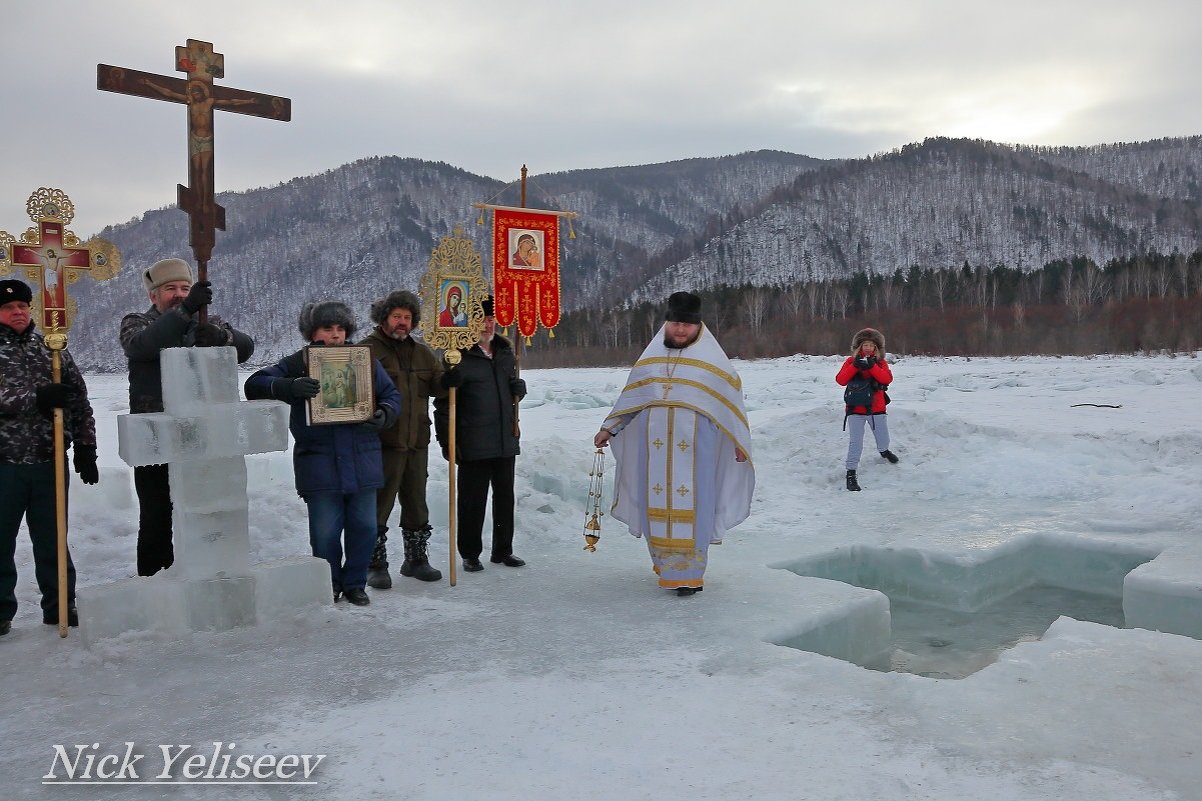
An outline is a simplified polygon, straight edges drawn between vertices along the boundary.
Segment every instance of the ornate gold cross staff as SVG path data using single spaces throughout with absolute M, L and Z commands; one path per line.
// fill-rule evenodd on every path
M 51 352 L 52 381 L 60 384 L 62 379 L 61 352 L 67 345 L 67 332 L 75 315 L 75 302 L 67 295 L 66 287 L 79 279 L 84 271 L 98 281 L 114 277 L 120 266 L 120 254 L 110 242 L 95 238 L 81 245 L 77 236 L 64 228 L 75 217 L 73 204 L 65 193 L 57 189 L 39 188 L 27 199 L 27 212 L 37 227 L 27 229 L 19 240 L 4 231 L 0 231 L 0 275 L 5 275 L 17 268 L 23 268 L 27 278 L 40 289 L 34 300 L 35 320 L 40 313 L 44 343 Z M 68 634 L 66 490 L 65 479 L 64 414 L 62 408 L 54 408 L 53 435 L 55 451 L 55 472 L 59 629 L 60 638 Z
M 481 301 L 489 292 L 483 275 L 481 257 L 470 239 L 464 237 L 462 226 L 455 226 L 452 236 L 444 237 L 431 255 L 426 272 L 419 282 L 419 294 L 422 304 L 420 327 L 423 339 L 431 348 L 444 351 L 444 360 L 452 369 L 462 360 L 460 349 L 469 349 L 478 342 L 483 329 L 484 317 Z M 448 395 L 449 545 L 449 584 L 455 587 L 457 550 L 456 541 L 457 512 L 456 495 L 456 388 L 449 388 Z M 449 297 L 456 294 L 466 314 L 459 317 L 449 314 L 444 317 L 439 313 L 444 306 L 449 309 Z
M 191 245 L 197 264 L 197 281 L 207 281 L 207 266 L 215 241 L 215 229 L 225 230 L 225 209 L 214 201 L 214 109 L 290 122 L 290 99 L 215 85 L 214 78 L 224 78 L 224 56 L 214 51 L 211 43 L 188 38 L 186 46 L 176 46 L 176 70 L 187 73 L 187 80 L 101 64 L 97 68 L 97 88 L 102 90 L 186 104 L 188 109 L 189 186 L 178 185 L 178 206 L 189 215 L 191 224 Z M 208 316 L 202 307 L 198 320 L 203 324 Z

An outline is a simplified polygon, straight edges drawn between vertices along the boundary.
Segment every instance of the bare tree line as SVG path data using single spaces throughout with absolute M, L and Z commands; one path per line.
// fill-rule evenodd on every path
M 857 273 L 846 279 L 803 281 L 780 286 L 723 286 L 701 292 L 706 323 L 720 338 L 728 352 L 748 359 L 803 353 L 843 353 L 854 330 L 867 324 L 887 330 L 890 351 L 912 354 L 999 355 L 1125 353 L 1148 351 L 1189 351 L 1202 349 L 1202 250 L 1191 254 L 1149 254 L 1113 261 L 1102 267 L 1085 258 L 1055 261 L 1029 273 L 1001 265 L 991 267 L 964 265 L 957 269 L 912 268 L 886 275 Z M 644 303 L 606 309 L 586 308 L 566 314 L 553 338 L 538 337 L 526 354 L 527 367 L 580 366 L 629 363 L 660 327 L 662 309 L 658 304 Z

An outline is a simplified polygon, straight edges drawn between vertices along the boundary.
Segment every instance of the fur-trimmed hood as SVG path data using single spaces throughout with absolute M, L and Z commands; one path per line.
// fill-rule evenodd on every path
M 884 358 L 885 352 L 885 338 L 881 332 L 872 328 L 864 328 L 857 332 L 853 337 L 851 347 L 851 355 L 857 355 L 862 344 L 867 341 L 872 341 L 875 345 L 879 355 Z

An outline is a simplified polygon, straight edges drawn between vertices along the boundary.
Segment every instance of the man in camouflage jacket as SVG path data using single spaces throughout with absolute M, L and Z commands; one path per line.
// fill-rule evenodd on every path
M 53 409 L 64 409 L 65 446 L 74 441 L 73 467 L 87 485 L 98 481 L 95 423 L 83 377 L 67 350 L 61 352 L 62 381 L 52 381 L 51 354 L 39 333 L 35 332 L 30 310 L 32 291 L 23 281 L 0 280 L 0 636 L 8 633 L 17 610 L 15 548 L 22 517 L 29 528 L 44 624 L 58 624 L 57 522 L 54 466 Z M 79 625 L 74 605 L 76 574 L 68 552 L 67 559 L 68 624 Z

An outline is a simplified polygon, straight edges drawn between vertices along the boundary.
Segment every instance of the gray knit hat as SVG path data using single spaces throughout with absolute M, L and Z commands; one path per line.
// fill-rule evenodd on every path
M 370 311 L 370 317 L 373 323 L 380 325 L 386 320 L 394 309 L 403 308 L 410 311 L 415 329 L 420 321 L 420 301 L 414 293 L 404 290 L 398 290 L 390 293 L 384 298 L 373 302 Z
M 852 341 L 851 350 L 852 355 L 856 355 L 864 342 L 871 341 L 875 344 L 878 352 L 883 356 L 885 353 L 885 338 L 881 332 L 872 328 L 864 328 L 857 332 L 854 336 Z
M 317 329 L 326 326 L 337 324 L 342 326 L 349 341 L 357 327 L 356 321 L 353 313 L 348 306 L 340 301 L 329 300 L 306 304 L 301 310 L 298 320 L 298 328 L 300 332 L 307 341 L 312 341 L 313 335 Z

